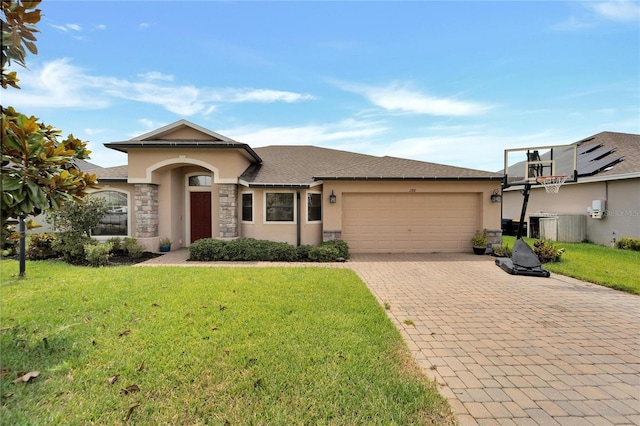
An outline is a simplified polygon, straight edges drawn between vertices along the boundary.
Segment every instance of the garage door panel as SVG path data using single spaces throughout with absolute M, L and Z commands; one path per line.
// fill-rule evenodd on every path
M 474 193 L 369 194 L 346 193 L 343 197 L 343 228 L 342 237 L 349 245 L 352 252 L 425 252 L 444 251 L 457 252 L 470 250 L 469 239 L 478 228 L 479 218 L 479 195 Z

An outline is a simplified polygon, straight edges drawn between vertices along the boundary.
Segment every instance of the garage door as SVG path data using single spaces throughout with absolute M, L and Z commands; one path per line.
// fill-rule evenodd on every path
M 378 253 L 461 252 L 470 250 L 470 239 L 480 224 L 479 205 L 479 193 L 430 193 L 390 194 L 348 193 L 343 195 L 343 222 L 342 237 L 349 245 L 351 251 L 358 253 Z

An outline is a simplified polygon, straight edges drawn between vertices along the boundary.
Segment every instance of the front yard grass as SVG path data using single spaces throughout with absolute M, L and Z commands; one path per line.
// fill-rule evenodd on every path
M 546 263 L 542 266 L 549 271 L 635 294 L 640 294 L 640 276 L 639 272 L 640 258 L 640 252 L 612 248 L 590 243 L 566 243 L 556 242 L 556 246 L 565 248 L 565 252 L 562 256 L 560 262 Z M 512 247 L 516 237 L 503 236 L 503 243 Z M 532 248 L 534 239 L 524 238 L 524 239 Z
M 2 396 L 0 414 L 3 424 L 120 424 L 128 420 L 139 425 L 174 424 L 281 424 L 455 424 L 449 405 L 415 363 L 397 330 L 358 276 L 352 270 L 321 268 L 135 268 L 131 267 L 95 268 L 78 267 L 52 261 L 28 262 L 26 278 L 19 280 L 17 261 L 1 261 L 0 383 Z M 40 374 L 29 382 L 12 383 L 22 374 L 38 370 Z

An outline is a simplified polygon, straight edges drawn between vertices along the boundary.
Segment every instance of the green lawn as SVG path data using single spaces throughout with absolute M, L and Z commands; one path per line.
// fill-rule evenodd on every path
M 70 266 L 59 262 L 27 262 L 27 278 L 17 279 L 18 266 L 16 261 L 2 261 L 0 342 L 2 375 L 0 416 L 3 424 L 120 424 L 127 420 L 140 425 L 173 424 L 262 424 L 266 425 L 315 424 L 349 425 L 362 424 L 454 424 L 449 405 L 413 361 L 398 331 L 363 283 L 352 270 L 321 268 L 148 268 L 118 267 L 97 269 Z M 40 375 L 28 383 L 12 383 L 21 374 L 38 370 Z
M 554 243 L 559 247 L 565 248 L 565 252 L 561 258 L 561 262 L 551 263 L 546 263 L 542 266 L 549 271 L 635 294 L 640 294 L 640 252 L 616 249 L 589 243 Z M 516 237 L 505 236 L 502 241 L 512 247 Z M 532 248 L 534 239 L 524 238 L 524 239 Z

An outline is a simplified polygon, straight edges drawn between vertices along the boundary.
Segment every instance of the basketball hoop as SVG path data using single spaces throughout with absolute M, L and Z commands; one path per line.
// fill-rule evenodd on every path
M 560 187 L 564 184 L 568 177 L 569 176 L 563 175 L 558 175 L 556 176 L 542 176 L 536 177 L 536 181 L 543 186 L 544 186 L 547 193 L 558 193 Z

